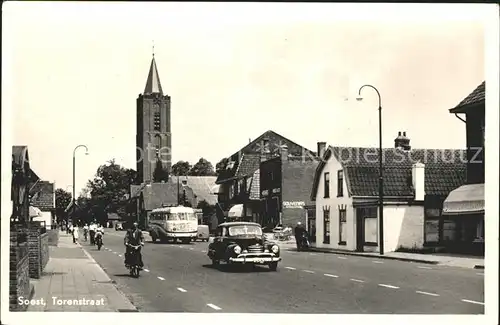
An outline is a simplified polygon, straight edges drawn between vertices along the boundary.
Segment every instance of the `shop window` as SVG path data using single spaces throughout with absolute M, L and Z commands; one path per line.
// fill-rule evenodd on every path
M 346 219 L 347 211 L 344 209 L 340 209 L 339 212 L 339 245 L 346 245 L 347 231 L 347 226 Z
M 339 170 L 337 176 L 337 196 L 339 197 L 343 197 L 343 170 Z
M 444 220 L 443 223 L 443 241 L 456 241 L 457 239 L 457 231 L 456 222 L 453 220 Z
M 324 210 L 323 227 L 323 243 L 326 244 L 330 244 L 330 211 L 328 210 Z
M 330 181 L 329 176 L 329 172 L 325 172 L 327 173 L 324 173 L 324 198 L 329 198 Z
M 434 244 L 439 242 L 439 219 L 429 219 L 425 221 L 425 243 L 434 243 Z

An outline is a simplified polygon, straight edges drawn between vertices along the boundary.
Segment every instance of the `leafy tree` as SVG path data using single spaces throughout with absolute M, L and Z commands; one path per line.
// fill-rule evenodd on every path
M 55 190 L 56 209 L 55 213 L 56 211 L 57 222 L 59 222 L 63 220 L 65 215 L 65 210 L 70 203 L 72 199 L 72 194 L 64 190 L 64 189 L 59 188 Z
M 181 176 L 188 175 L 188 174 L 192 167 L 189 162 L 185 161 L 178 161 L 177 163 L 172 166 L 172 170 L 171 171 L 172 175 Z
M 223 158 L 223 159 L 219 161 L 216 165 L 216 173 L 217 175 L 222 171 L 220 170 L 225 170 L 226 167 L 229 160 L 228 158 Z
M 157 160 L 155 169 L 153 174 L 153 178 L 154 182 L 167 182 L 169 178 L 169 176 L 168 172 L 163 166 L 161 162 L 161 160 Z
M 197 209 L 202 209 L 203 215 L 205 216 L 209 216 L 213 214 L 215 214 L 215 209 L 216 209 L 215 205 L 211 205 L 205 200 L 201 200 L 203 201 L 198 202 Z
M 190 170 L 188 175 L 193 176 L 214 176 L 215 174 L 214 169 L 211 163 L 207 160 L 203 158 L 200 158 L 200 159 Z

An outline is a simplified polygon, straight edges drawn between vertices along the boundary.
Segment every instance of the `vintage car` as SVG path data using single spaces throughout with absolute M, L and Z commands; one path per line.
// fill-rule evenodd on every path
M 279 247 L 276 243 L 267 241 L 264 237 L 260 224 L 249 222 L 227 222 L 219 225 L 216 230 L 215 238 L 209 245 L 207 255 L 212 261 L 212 265 L 217 265 L 222 261 L 228 264 L 268 265 L 271 271 L 276 271 L 278 264 L 281 260 Z

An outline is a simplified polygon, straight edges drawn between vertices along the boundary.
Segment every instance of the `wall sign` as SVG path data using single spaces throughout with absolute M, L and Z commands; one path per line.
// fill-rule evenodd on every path
M 284 201 L 283 204 L 284 207 L 287 208 L 301 208 L 305 206 L 305 202 L 301 201 Z

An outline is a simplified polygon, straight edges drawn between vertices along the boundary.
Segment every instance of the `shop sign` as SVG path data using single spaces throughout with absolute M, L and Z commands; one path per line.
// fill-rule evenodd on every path
M 301 208 L 305 206 L 305 202 L 301 201 L 284 201 L 283 204 L 284 207 L 287 208 Z

